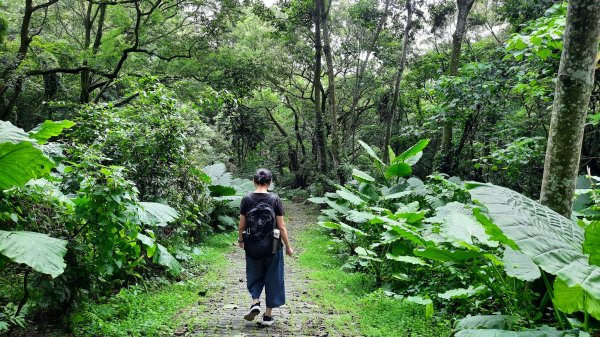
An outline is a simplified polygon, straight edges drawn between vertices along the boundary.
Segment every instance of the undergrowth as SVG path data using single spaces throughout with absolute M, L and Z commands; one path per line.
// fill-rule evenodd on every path
M 145 285 L 140 285 L 122 289 L 118 294 L 99 302 L 85 302 L 70 316 L 70 324 L 76 336 L 109 336 L 113 337 L 128 336 L 163 336 L 172 335 L 177 327 L 188 324 L 188 328 L 195 323 L 181 314 L 185 308 L 198 303 L 201 307 L 208 298 L 207 294 L 220 288 L 220 277 L 227 264 L 226 252 L 232 249 L 231 243 L 236 233 L 211 236 L 200 248 L 200 254 L 193 257 L 186 267 L 190 274 L 187 278 L 177 282 L 170 282 L 164 279 L 157 279 Z
M 338 256 L 336 246 L 327 235 L 315 227 L 298 234 L 298 239 L 303 250 L 299 257 L 299 262 L 302 267 L 309 270 L 308 276 L 311 280 L 311 289 L 306 295 L 312 302 L 323 307 L 325 312 L 335 312 L 339 313 L 328 318 L 326 323 L 333 331 L 332 335 L 360 335 L 368 337 L 399 336 L 408 337 L 449 336 L 451 332 L 450 322 L 435 316 L 429 319 L 426 318 L 424 306 L 396 299 L 386 296 L 382 290 L 376 287 L 374 277 L 363 273 L 355 273 L 347 272 L 341 269 L 345 259 Z

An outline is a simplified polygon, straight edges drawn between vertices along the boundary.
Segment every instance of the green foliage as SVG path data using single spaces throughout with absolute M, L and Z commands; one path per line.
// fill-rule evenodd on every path
M 49 173 L 54 164 L 50 159 L 43 155 L 42 151 L 29 142 L 25 141 L 17 144 L 6 142 L 0 143 L 0 189 L 6 189 L 15 186 L 21 186 L 31 179 L 41 177 Z
M 63 240 L 52 238 L 44 234 L 32 232 L 20 231 L 4 231 L 0 230 L 0 253 L 14 262 L 24 264 L 41 273 L 48 274 L 54 278 L 63 273 L 66 266 L 63 258 L 67 251 L 66 247 L 67 242 Z
M 507 43 L 507 51 L 512 52 L 512 55 L 518 62 L 524 58 L 532 59 L 533 58 L 538 58 L 545 62 L 549 58 L 559 59 L 562 48 L 562 37 L 565 27 L 566 22 L 567 2 L 556 4 L 547 10 L 544 17 L 529 22 L 527 26 L 522 33 L 515 33 Z
M 100 335 L 105 336 L 142 336 L 150 334 L 161 335 L 173 334 L 177 327 L 186 325 L 192 329 L 199 324 L 198 317 L 190 317 L 181 314 L 181 308 L 196 304 L 203 305 L 209 301 L 209 297 L 199 297 L 198 292 L 205 291 L 212 293 L 219 293 L 221 284 L 219 281 L 222 277 L 227 263 L 226 254 L 231 251 L 232 247 L 229 243 L 235 238 L 230 234 L 213 235 L 201 246 L 201 252 L 184 264 L 189 273 L 181 282 L 172 282 L 162 277 L 156 277 L 145 282 L 145 286 L 135 285 L 122 289 L 112 296 L 96 300 L 89 298 L 76 308 L 69 318 L 69 324 L 76 336 Z
M 358 335 L 367 336 L 394 336 L 401 330 L 410 336 L 450 336 L 450 325 L 448 321 L 437 317 L 430 317 L 433 312 L 433 304 L 425 298 L 409 297 L 401 299 L 388 296 L 382 290 L 376 290 L 371 275 L 357 272 L 348 272 L 340 269 L 344 261 L 338 253 L 346 247 L 331 241 L 328 235 L 314 228 L 303 232 L 297 238 L 305 250 L 299 257 L 299 262 L 301 267 L 308 270 L 311 281 L 310 285 L 313 290 L 306 294 L 309 300 L 326 310 L 330 309 L 341 313 L 332 317 L 329 323 L 333 326 L 330 334 L 339 333 L 350 336 Z
M 74 122 L 67 120 L 56 122 L 47 120 L 29 132 L 29 136 L 34 139 L 38 141 L 38 143 L 42 145 L 47 143 L 49 138 L 60 135 L 64 129 L 72 128 L 75 124 Z
M 525 318 L 535 306 L 537 295 L 530 290 L 528 284 L 542 277 L 556 309 L 568 314 L 580 311 L 597 318 L 596 305 L 598 294 L 597 266 L 588 263 L 583 251 L 584 230 L 572 221 L 511 190 L 489 184 L 469 183 L 463 187 L 461 180 L 432 177 L 426 184 L 413 178 L 395 181 L 369 179 L 370 175 L 364 172 L 356 174 L 357 180 L 322 198 L 311 198 L 313 202 L 331 207 L 322 211 L 321 226 L 332 230 L 335 240 L 348 246 L 350 256 L 345 266 L 373 273 L 378 283 L 403 296 L 411 296 L 436 293 L 443 306 L 459 306 L 458 312 L 467 312 L 473 304 L 460 300 L 484 298 L 490 294 L 495 301 L 476 308 L 482 313 L 506 312 Z M 446 279 L 442 287 L 419 283 L 418 279 L 431 279 L 433 273 Z M 385 166 L 365 143 L 365 148 L 373 159 L 373 171 L 380 172 Z M 541 270 L 557 276 L 554 286 L 548 283 Z M 459 334 L 467 335 L 473 331 L 465 324 Z M 496 327 L 493 325 L 480 327 L 503 329 L 510 326 Z M 392 160 L 400 161 L 402 157 L 393 155 Z M 539 314 L 530 324 L 543 317 Z M 406 281 L 413 281 L 412 286 L 407 286 Z M 424 146 L 412 147 L 421 151 Z M 471 196 L 477 204 L 471 202 Z

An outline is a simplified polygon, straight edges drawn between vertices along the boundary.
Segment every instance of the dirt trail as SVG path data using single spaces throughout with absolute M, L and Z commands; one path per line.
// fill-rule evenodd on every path
M 304 270 L 300 269 L 295 259 L 286 257 L 285 266 L 286 298 L 287 304 L 272 311 L 277 323 L 268 328 L 261 327 L 256 324 L 260 316 L 253 322 L 244 321 L 243 316 L 246 312 L 250 302 L 250 297 L 246 288 L 244 253 L 241 249 L 237 249 L 228 256 L 229 264 L 222 280 L 222 292 L 214 293 L 208 301 L 202 305 L 192 308 L 185 314 L 191 317 L 202 317 L 199 324 L 194 327 L 183 327 L 177 331 L 176 336 L 232 336 L 236 337 L 259 336 L 287 337 L 320 336 L 330 336 L 323 323 L 325 318 L 332 315 L 320 311 L 319 307 L 306 301 L 306 293 L 308 289 L 309 280 Z M 285 202 L 286 223 L 295 253 L 300 254 L 303 248 L 296 245 L 295 234 L 300 232 L 315 222 L 315 211 L 303 205 Z M 262 306 L 264 311 L 264 293 L 263 291 Z

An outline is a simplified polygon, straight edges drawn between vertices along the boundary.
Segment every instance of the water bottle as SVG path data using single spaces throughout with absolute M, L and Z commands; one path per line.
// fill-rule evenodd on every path
M 279 247 L 280 237 L 280 230 L 278 229 L 274 229 L 273 232 L 273 239 L 272 252 L 274 255 Z

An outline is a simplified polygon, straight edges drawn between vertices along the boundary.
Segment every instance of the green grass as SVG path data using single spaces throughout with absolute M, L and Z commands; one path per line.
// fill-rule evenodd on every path
M 83 302 L 70 317 L 71 325 L 76 336 L 161 336 L 172 335 L 177 327 L 185 325 L 192 329 L 201 323 L 199 319 L 183 313 L 186 307 L 199 304 L 200 310 L 209 296 L 200 296 L 199 291 L 218 291 L 221 284 L 220 280 L 222 271 L 226 269 L 227 262 L 226 253 L 232 250 L 231 243 L 237 233 L 213 235 L 200 248 L 202 253 L 189 262 L 186 267 L 190 270 L 199 275 L 180 282 L 170 283 L 165 281 L 161 282 L 156 282 L 147 290 L 142 286 L 136 286 L 123 289 L 116 295 L 100 303 Z
M 311 289 L 307 296 L 314 303 L 323 307 L 326 312 L 330 311 L 340 313 L 332 316 L 326 322 L 333 335 L 342 335 L 375 337 L 392 336 L 408 336 L 439 337 L 451 335 L 449 323 L 437 317 L 426 319 L 424 306 L 388 297 L 375 287 L 373 277 L 362 273 L 349 273 L 339 269 L 344 261 L 332 253 L 330 238 L 319 230 L 313 228 L 299 234 L 300 245 L 304 251 L 299 257 L 300 266 L 308 270 L 311 281 Z

